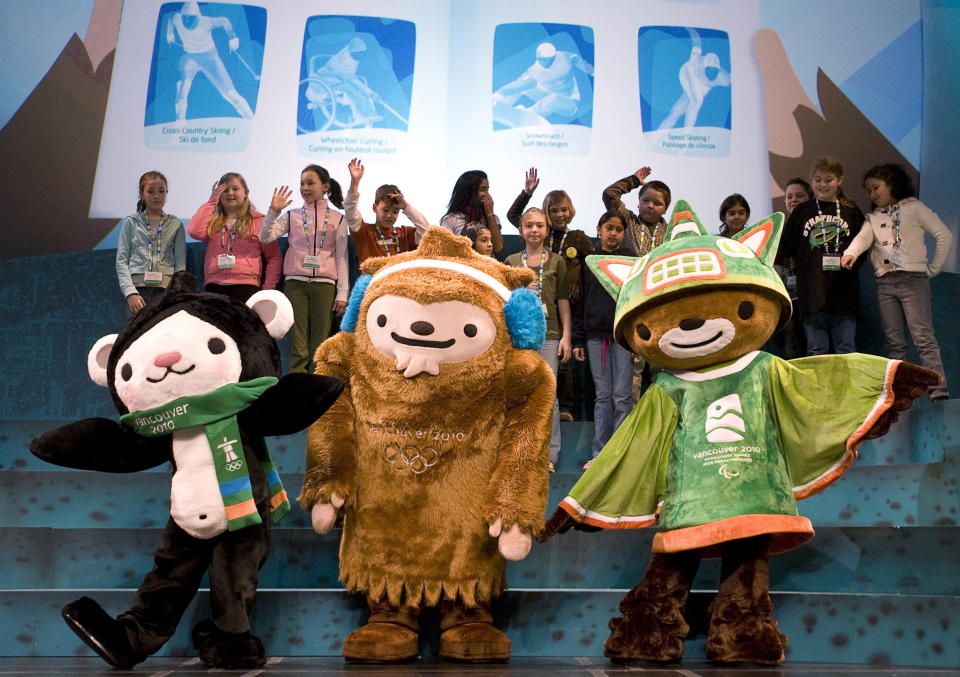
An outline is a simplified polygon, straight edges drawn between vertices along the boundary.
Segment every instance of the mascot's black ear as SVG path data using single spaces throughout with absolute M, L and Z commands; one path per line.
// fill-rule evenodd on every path
M 196 292 L 197 286 L 196 278 L 190 273 L 186 271 L 177 271 L 172 277 L 167 290 L 167 294 L 188 293 Z

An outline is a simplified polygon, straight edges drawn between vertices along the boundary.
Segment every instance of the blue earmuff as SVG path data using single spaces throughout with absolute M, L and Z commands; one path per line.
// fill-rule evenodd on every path
M 507 329 L 514 347 L 520 349 L 540 350 L 545 339 L 546 320 L 540 300 L 532 290 L 524 287 L 513 290 L 504 307 L 504 313 Z M 341 331 L 355 332 L 361 304 L 373 276 L 361 275 L 356 281 L 340 324 Z
M 342 331 L 350 332 L 354 332 L 355 330 L 361 304 L 366 291 L 373 277 L 367 273 L 358 277 L 351 292 L 347 306 L 342 317 L 340 327 Z
M 539 350 L 542 346 L 545 339 L 546 327 L 546 318 L 543 310 L 543 306 L 536 294 L 528 288 L 524 287 L 512 290 L 508 300 L 504 307 L 504 314 L 507 327 L 513 346 L 519 349 Z

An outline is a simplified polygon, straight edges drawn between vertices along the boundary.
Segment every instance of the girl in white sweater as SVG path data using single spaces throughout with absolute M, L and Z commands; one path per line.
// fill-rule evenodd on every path
M 864 226 L 844 252 L 841 265 L 849 270 L 860 255 L 868 249 L 877 279 L 878 303 L 889 355 L 896 359 L 905 359 L 907 350 L 906 328 L 908 328 L 923 365 L 940 373 L 943 380 L 929 392 L 933 400 L 941 400 L 949 398 L 939 346 L 934 331 L 931 301 L 932 295 L 929 280 L 940 272 L 952 244 L 953 236 L 936 213 L 916 199 L 911 180 L 900 165 L 885 164 L 872 167 L 864 174 L 863 185 L 868 191 L 875 208 L 866 218 Z M 932 262 L 928 262 L 924 237 L 927 232 L 934 238 L 936 245 Z

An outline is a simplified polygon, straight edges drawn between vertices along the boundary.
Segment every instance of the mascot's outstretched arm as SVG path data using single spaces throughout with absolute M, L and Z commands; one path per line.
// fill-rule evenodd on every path
M 103 418 L 88 418 L 63 426 L 34 438 L 30 444 L 30 450 L 36 457 L 55 465 L 78 469 L 120 473 L 135 472 L 155 467 L 170 460 L 169 445 L 159 438 L 149 438 L 138 435 L 115 421 Z
M 337 510 L 353 495 L 356 473 L 356 444 L 354 436 L 354 414 L 349 383 L 353 335 L 344 331 L 322 343 L 315 356 L 316 374 L 337 378 L 345 385 L 342 394 L 327 411 L 323 417 L 309 427 L 307 439 L 306 468 L 303 488 L 298 500 L 303 509 L 310 512 L 315 532 L 325 533 L 332 528 L 336 520 Z
M 524 558 L 531 548 L 531 534 L 537 533 L 541 527 L 547 499 L 548 484 L 542 480 L 546 476 L 548 459 L 547 450 L 550 437 L 552 408 L 544 405 L 554 397 L 555 380 L 548 365 L 533 352 L 517 351 L 512 355 L 506 368 L 511 375 L 510 392 L 509 396 L 513 401 L 508 410 L 496 467 L 488 485 L 488 510 L 486 518 L 490 525 L 490 535 L 499 539 L 499 550 L 506 559 L 515 561 Z
M 303 373 L 292 373 L 284 376 L 273 386 L 267 390 L 249 407 L 239 417 L 243 424 L 261 436 L 277 436 L 293 434 L 306 428 L 333 404 L 343 389 L 342 382 L 329 377 Z
M 912 406 L 913 401 L 927 393 L 929 387 L 936 385 L 940 382 L 940 376 L 936 372 L 908 362 L 903 362 L 899 364 L 891 386 L 895 400 L 892 405 L 864 435 L 864 439 L 873 439 L 885 435 L 893 424 L 898 420 L 900 412 L 907 410 Z

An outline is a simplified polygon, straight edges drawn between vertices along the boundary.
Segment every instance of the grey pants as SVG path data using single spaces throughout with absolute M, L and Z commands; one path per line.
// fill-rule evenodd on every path
M 907 328 L 924 366 L 939 373 L 943 379 L 941 384 L 930 388 L 931 396 L 947 395 L 948 391 L 939 346 L 935 335 L 932 312 L 932 294 L 928 276 L 923 272 L 894 271 L 876 279 L 879 309 L 889 356 L 895 359 L 905 359 L 907 352 Z

